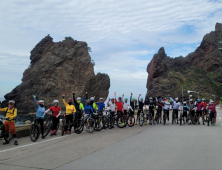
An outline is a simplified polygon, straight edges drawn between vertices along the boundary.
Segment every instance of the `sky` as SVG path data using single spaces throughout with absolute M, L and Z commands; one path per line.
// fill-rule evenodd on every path
M 91 48 L 90 56 L 95 62 L 94 70 L 96 75 L 99 72 L 109 74 L 111 81 L 111 86 L 109 90 L 109 97 L 113 97 L 115 91 L 118 97 L 124 93 L 127 98 L 132 91 L 135 98 L 140 94 L 145 95 L 147 91 L 146 84 L 148 75 L 146 68 L 154 54 L 158 52 L 159 48 L 164 47 L 167 55 L 171 57 L 185 56 L 194 51 L 200 44 L 204 35 L 215 30 L 215 24 L 218 22 L 222 23 L 222 0 L 176 0 L 127 0 L 123 1 L 115 0 L 59 0 L 49 0 L 45 1 L 37 0 L 12 0 L 8 1 L 0 1 L 0 100 L 15 87 L 20 84 L 24 70 L 30 65 L 30 52 L 41 39 L 50 34 L 54 42 L 62 41 L 65 37 L 70 36 L 79 41 L 86 41 Z

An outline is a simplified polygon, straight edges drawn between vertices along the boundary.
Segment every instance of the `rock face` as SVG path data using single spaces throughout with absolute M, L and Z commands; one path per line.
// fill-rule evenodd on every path
M 169 95 L 173 97 L 182 97 L 182 85 L 184 89 L 184 99 L 188 98 L 187 90 L 196 91 L 200 93 L 200 98 L 213 99 L 212 94 L 214 94 L 220 98 L 222 95 L 222 44 L 222 24 L 216 23 L 215 30 L 204 36 L 200 46 L 194 52 L 189 54 L 185 57 L 181 57 L 171 58 L 167 56 L 163 47 L 159 49 L 158 53 L 154 55 L 153 59 L 151 61 L 148 65 L 147 70 L 148 74 L 147 87 L 148 91 L 147 92 L 146 98 L 150 97 L 159 96 L 165 96 Z M 192 97 L 197 98 L 197 93 Z
M 99 73 L 100 74 L 95 75 L 93 65 L 91 62 L 91 58 L 88 51 L 87 43 L 73 40 L 74 39 L 69 38 L 61 42 L 53 43 L 51 36 L 47 36 L 39 42 L 31 52 L 31 66 L 25 70 L 23 74 L 22 83 L 14 89 L 9 93 L 5 95 L 5 101 L 3 102 L 3 106 L 6 106 L 8 101 L 12 99 L 16 101 L 16 105 L 19 113 L 24 113 L 35 112 L 36 108 L 32 96 L 33 94 L 37 96 L 37 100 L 41 99 L 45 101 L 46 108 L 51 107 L 53 100 L 58 99 L 60 103 L 59 104 L 62 108 L 63 111 L 65 111 L 64 105 L 62 102 L 62 94 L 66 94 L 65 98 L 72 97 L 72 91 L 75 91 L 77 97 L 81 97 L 87 91 L 90 97 L 95 95 L 97 100 L 102 96 L 105 100 L 108 95 L 110 84 L 110 80 L 108 75 Z

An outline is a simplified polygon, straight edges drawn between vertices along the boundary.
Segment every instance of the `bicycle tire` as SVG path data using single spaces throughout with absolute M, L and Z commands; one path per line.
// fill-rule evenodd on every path
M 173 111 L 172 121 L 172 125 L 174 123 L 175 115 Z
M 124 123 L 123 125 L 124 122 L 122 122 L 123 116 L 118 116 L 117 119 L 117 127 L 122 128 L 124 127 Z
M 101 131 L 103 128 L 103 124 L 101 118 L 98 118 L 94 119 L 95 123 L 95 131 Z
M 5 133 L 3 136 L 3 137 L 6 142 L 10 142 L 12 138 L 13 138 L 11 133 L 7 134 L 9 135 L 7 140 Z
M 180 115 L 180 126 L 182 126 L 182 115 Z
M 163 123 L 164 126 L 166 123 L 166 113 L 164 113 L 163 120 L 164 118 Z
M 135 122 L 135 117 L 133 115 L 129 115 L 127 118 L 127 123 L 129 127 L 130 127 L 134 126 Z M 131 119 L 131 120 L 130 121 L 130 119 Z M 132 123 L 132 124 L 131 125 L 131 123 Z
M 210 113 L 208 116 L 208 127 L 210 123 Z
M 35 142 L 39 137 L 40 133 L 40 128 L 38 124 L 32 124 L 30 131 L 30 137 L 31 141 Z
M 143 126 L 144 120 L 144 115 L 142 114 L 140 114 L 139 119 L 139 125 L 142 126 Z
M 47 120 L 45 124 L 44 122 L 44 133 L 43 137 L 45 138 L 49 133 L 52 127 L 52 122 L 53 121 L 49 120 L 48 121 Z
M 62 121 L 61 134 L 61 136 L 63 136 L 65 131 L 66 121 L 65 117 Z

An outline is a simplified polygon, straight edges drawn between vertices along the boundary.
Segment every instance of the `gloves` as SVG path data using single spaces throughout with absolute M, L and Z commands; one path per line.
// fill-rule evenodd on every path
M 33 98 L 36 98 L 35 94 L 34 96 L 33 94 Z
M 11 118 L 7 117 L 6 120 L 9 120 Z
M 45 114 L 44 115 L 43 113 L 42 118 L 44 118 Z

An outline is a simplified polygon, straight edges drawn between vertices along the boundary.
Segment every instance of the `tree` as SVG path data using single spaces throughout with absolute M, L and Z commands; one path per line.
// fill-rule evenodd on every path
M 88 52 L 92 52 L 91 49 L 91 47 L 88 47 Z

